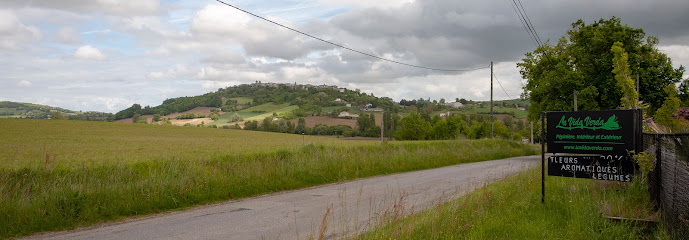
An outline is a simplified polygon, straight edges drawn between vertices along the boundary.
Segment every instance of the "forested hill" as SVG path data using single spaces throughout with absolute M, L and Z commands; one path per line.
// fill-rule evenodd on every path
M 219 89 L 216 91 L 197 96 L 166 99 L 161 105 L 153 107 L 136 104 L 115 114 L 115 120 L 130 118 L 137 114 L 143 115 L 150 114 L 168 115 L 172 113 L 188 111 L 196 107 L 214 107 L 221 108 L 223 112 L 227 112 L 239 110 L 249 107 L 269 103 L 281 104 L 288 103 L 299 106 L 300 111 L 308 111 L 317 112 L 323 107 L 352 105 L 357 106 L 371 104 L 370 107 L 394 110 L 400 108 L 391 98 L 385 97 L 380 98 L 370 94 L 362 93 L 358 90 L 352 90 L 331 86 L 319 85 L 321 86 L 289 84 L 263 83 L 258 82 L 253 84 L 246 84 Z
M 0 101 L 0 118 L 17 118 L 40 119 L 64 119 L 75 120 L 98 121 L 111 121 L 113 118 L 113 114 L 93 111 L 84 112 L 80 111 L 75 111 L 58 107 L 36 104 L 5 101 Z

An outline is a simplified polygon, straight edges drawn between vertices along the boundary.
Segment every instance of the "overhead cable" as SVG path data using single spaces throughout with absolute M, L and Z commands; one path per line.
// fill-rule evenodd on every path
M 516 0 L 508 0 L 515 11 L 516 14 L 525 30 L 531 39 L 537 47 L 539 47 L 543 44 L 540 39 L 528 16 L 523 8 L 523 6 L 520 1 Z
M 522 5 L 520 0 L 517 0 L 522 11 L 526 17 L 527 23 L 528 24 L 535 35 L 536 38 L 540 45 L 543 45 L 543 43 L 540 38 L 535 28 L 531 22 L 529 17 L 524 8 Z
M 502 88 L 503 92 L 507 95 L 508 99 L 512 100 L 510 99 L 512 99 L 509 95 L 504 88 L 495 74 L 494 72 L 493 75 L 501 88 Z
M 263 17 L 220 0 L 215 0 L 220 3 L 238 10 L 260 19 L 271 23 L 284 28 L 312 38 L 335 46 L 344 49 L 357 53 L 370 57 L 389 62 L 406 66 L 436 71 L 457 72 L 471 71 L 489 68 L 489 66 L 475 68 L 469 69 L 449 69 L 429 67 L 411 64 L 397 61 L 381 57 L 350 48 L 343 45 L 332 42 L 295 29 L 276 22 Z

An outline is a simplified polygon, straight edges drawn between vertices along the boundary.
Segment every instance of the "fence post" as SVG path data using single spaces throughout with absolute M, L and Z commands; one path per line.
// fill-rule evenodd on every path
M 661 175 L 662 167 L 662 152 L 661 148 L 662 146 L 660 141 L 660 137 L 659 133 L 654 135 L 654 140 L 656 148 L 656 154 L 655 152 L 656 160 L 656 164 L 655 168 L 656 172 L 656 181 L 655 186 L 657 190 L 657 196 L 654 197 L 657 198 L 658 205 L 662 208 L 663 202 L 661 198 L 663 192 L 662 187 L 662 173 Z

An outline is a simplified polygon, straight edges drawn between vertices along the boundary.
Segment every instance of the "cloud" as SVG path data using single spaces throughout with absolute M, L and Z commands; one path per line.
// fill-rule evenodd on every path
M 74 28 L 70 27 L 65 27 L 60 29 L 57 33 L 57 38 L 59 42 L 67 44 L 77 44 L 81 43 L 81 41 L 78 36 L 77 36 Z
M 76 50 L 73 56 L 78 59 L 91 60 L 102 60 L 106 59 L 106 55 L 102 54 L 100 50 L 89 45 L 86 45 L 81 47 Z
M 0 9 L 0 48 L 14 50 L 22 50 L 21 44 L 41 39 L 42 35 L 39 29 L 33 26 L 27 26 L 23 24 L 14 12 L 2 9 Z
M 151 15 L 160 13 L 160 4 L 158 0 L 138 0 L 134 1 L 122 0 L 91 0 L 87 1 L 77 0 L 43 0 L 41 1 L 4 1 L 0 2 L 0 7 L 17 8 L 30 8 L 53 9 L 85 13 L 104 13 L 109 15 L 124 16 Z
M 24 80 L 22 80 L 20 81 L 16 84 L 18 87 L 31 87 L 33 85 L 30 81 Z
M 193 34 L 200 39 L 208 41 L 219 42 L 234 43 L 241 44 L 248 56 L 266 56 L 290 60 L 305 56 L 313 51 L 331 49 L 332 47 L 303 36 L 294 32 L 253 17 L 229 7 L 223 5 L 211 4 L 198 11 L 191 22 L 190 29 Z M 284 25 L 297 27 L 287 21 L 275 17 L 267 16 L 267 18 Z
M 151 72 L 146 76 L 151 79 L 174 79 L 187 78 L 196 74 L 198 70 L 186 65 L 182 64 L 177 64 L 172 68 L 165 71 L 159 71 Z

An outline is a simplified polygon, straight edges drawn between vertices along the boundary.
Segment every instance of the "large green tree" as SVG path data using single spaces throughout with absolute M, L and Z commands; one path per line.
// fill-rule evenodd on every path
M 661 106 L 667 95 L 663 89 L 667 85 L 681 82 L 685 67 L 673 68 L 671 59 L 657 49 L 658 39 L 654 37 L 646 37 L 643 29 L 630 27 L 622 24 L 619 18 L 614 17 L 608 20 L 602 19 L 589 25 L 580 20 L 572 24 L 572 29 L 554 45 L 549 42 L 526 54 L 524 59 L 518 65 L 522 77 L 528 80 L 521 97 L 531 100 L 532 105 L 529 109 L 529 120 L 537 120 L 541 111 L 573 110 L 573 91 L 578 91 L 578 110 L 617 109 L 623 94 L 614 77 L 613 68 L 614 53 L 610 49 L 616 41 L 622 43 L 621 47 L 628 55 L 629 68 L 633 79 L 638 75 L 640 100 L 650 105 L 649 111 L 653 112 Z

